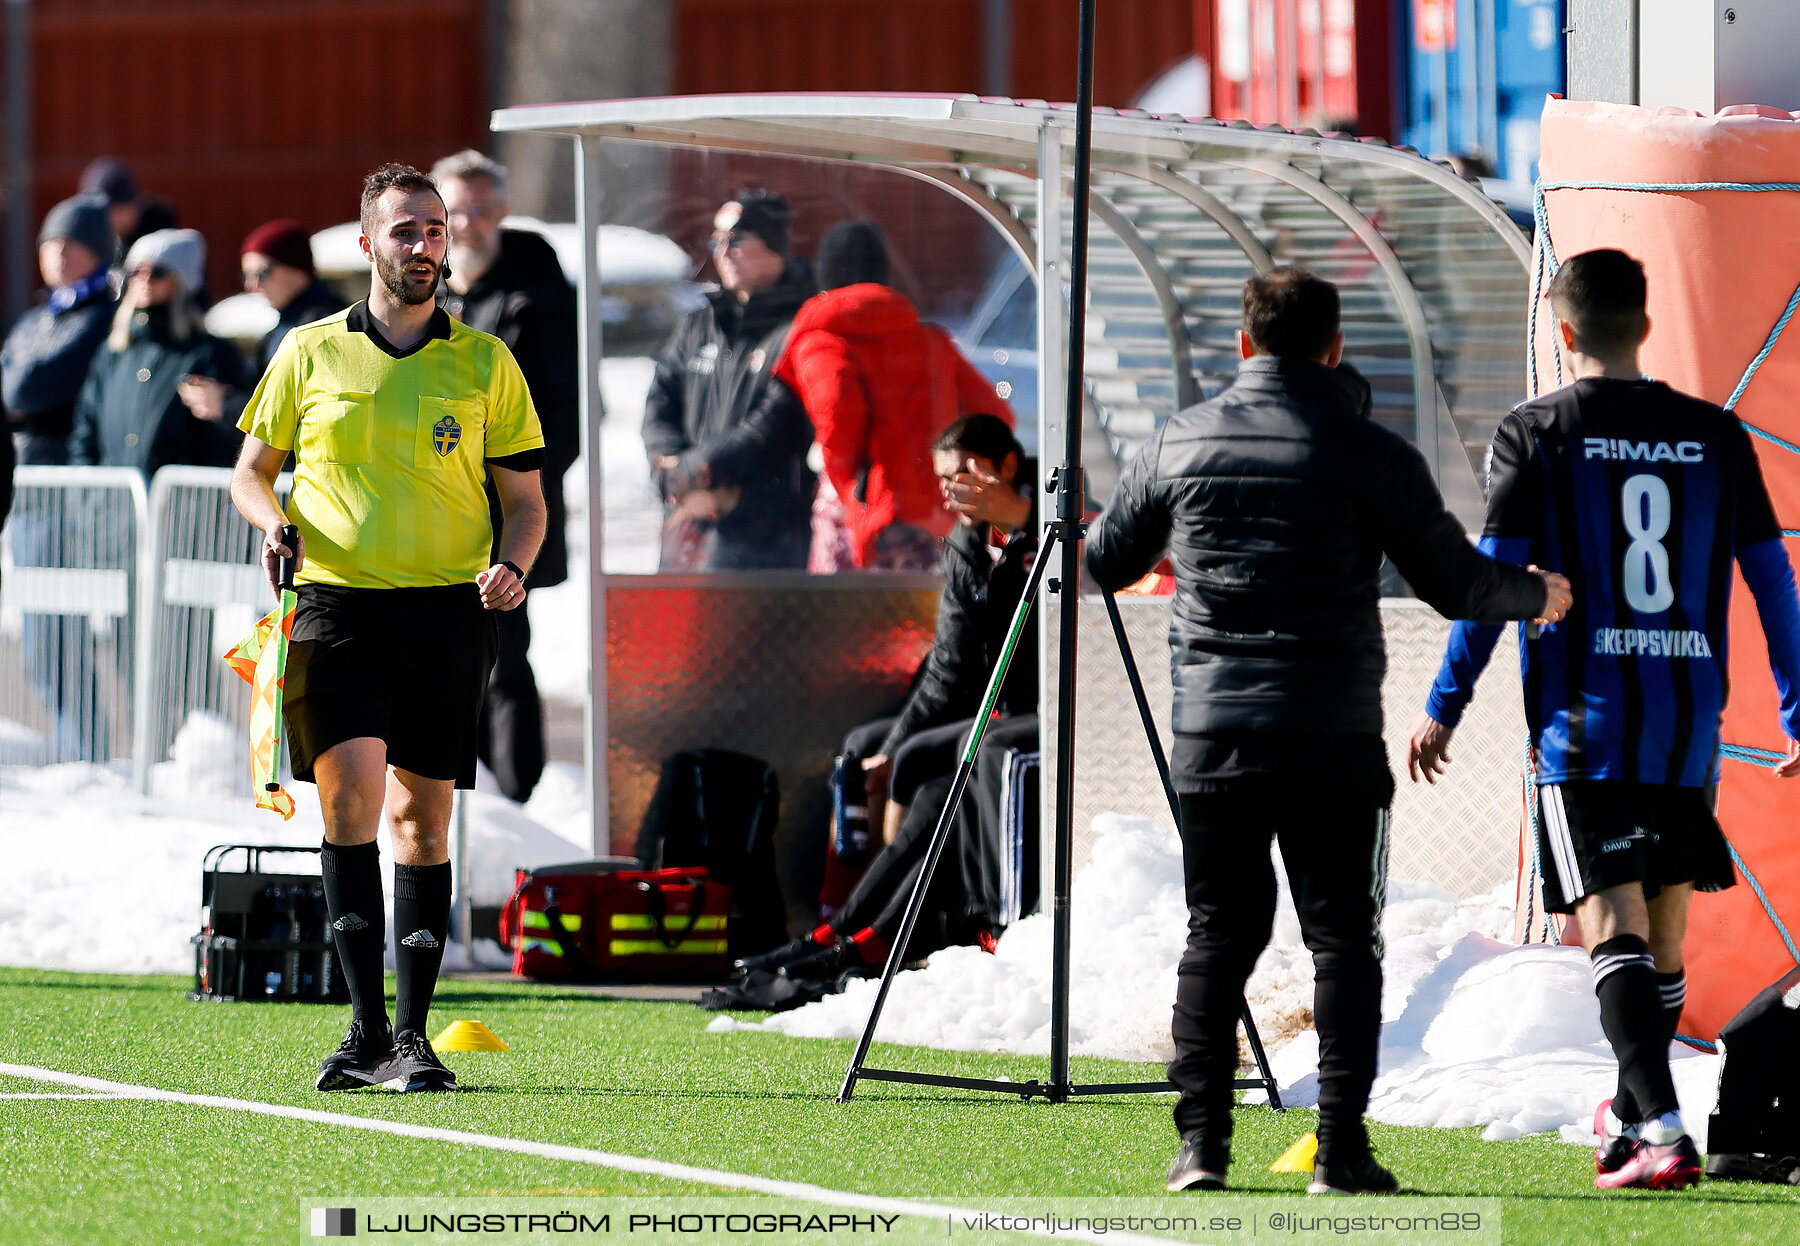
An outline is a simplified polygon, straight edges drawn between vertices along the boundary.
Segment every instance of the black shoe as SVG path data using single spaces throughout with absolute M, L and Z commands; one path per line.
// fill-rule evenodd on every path
M 1306 1191 L 1310 1194 L 1343 1195 L 1366 1193 L 1394 1193 L 1399 1187 L 1394 1175 L 1378 1163 L 1366 1148 L 1354 1153 L 1334 1155 L 1332 1159 L 1315 1162 L 1314 1176 Z
M 1800 1185 L 1800 1156 L 1764 1153 L 1712 1153 L 1707 1156 L 1704 1172 L 1708 1178 L 1727 1180 L 1779 1184 Z
M 394 1044 L 397 1066 L 391 1077 L 402 1082 L 401 1090 L 408 1092 L 453 1091 L 457 1089 L 455 1074 L 441 1062 L 425 1035 L 416 1029 L 401 1030 L 395 1037 Z
M 1222 1147 L 1210 1147 L 1198 1131 L 1185 1136 L 1181 1147 L 1170 1163 L 1165 1184 L 1166 1189 L 1171 1192 L 1190 1190 L 1219 1191 L 1226 1189 L 1225 1175 L 1228 1167 L 1228 1155 Z
M 732 968 L 735 975 L 742 976 L 757 970 L 764 970 L 772 973 L 777 971 L 784 965 L 819 950 L 821 946 L 808 934 L 770 951 L 733 960 Z
M 344 1038 L 336 1050 L 322 1062 L 316 1084 L 319 1091 L 333 1091 L 364 1088 L 382 1083 L 395 1075 L 395 1043 L 384 1017 L 379 1023 L 353 1019 Z
M 789 961 L 780 967 L 778 975 L 791 980 L 834 981 L 847 970 L 862 967 L 864 963 L 855 945 L 846 938 L 828 947 L 819 947 L 807 954 Z

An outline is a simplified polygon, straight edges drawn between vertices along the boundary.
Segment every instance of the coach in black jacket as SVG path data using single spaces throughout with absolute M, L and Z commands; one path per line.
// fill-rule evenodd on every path
M 1476 551 L 1444 506 L 1424 460 L 1408 443 L 1364 418 L 1360 378 L 1340 366 L 1337 288 L 1298 269 L 1277 269 L 1246 282 L 1240 376 L 1225 394 L 1174 416 L 1133 460 L 1088 540 L 1087 567 L 1102 588 L 1117 589 L 1143 576 L 1168 550 L 1177 580 L 1170 633 L 1174 693 L 1172 766 L 1180 804 L 1190 935 L 1179 973 L 1170 1075 L 1181 1093 L 1174 1114 L 1184 1143 L 1168 1174 L 1168 1189 L 1222 1188 L 1229 1152 L 1236 1027 L 1246 978 L 1269 937 L 1277 893 L 1268 846 L 1277 837 L 1316 974 L 1315 1011 L 1320 1040 L 1320 1124 L 1314 1191 L 1391 1191 L 1395 1179 L 1371 1157 L 1362 1118 L 1374 1074 L 1380 1018 L 1381 915 L 1392 781 L 1382 740 L 1381 684 L 1385 666 L 1377 587 L 1384 552 L 1423 599 L 1449 617 L 1493 621 L 1559 618 L 1569 602 L 1566 580 L 1493 562 Z

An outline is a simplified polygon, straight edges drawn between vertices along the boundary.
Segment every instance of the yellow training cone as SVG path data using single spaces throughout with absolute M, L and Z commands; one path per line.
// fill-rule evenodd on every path
M 469 1020 L 458 1020 L 446 1027 L 433 1041 L 433 1048 L 439 1052 L 450 1051 L 509 1051 L 508 1046 L 482 1022 Z
M 1312 1173 L 1318 1146 L 1316 1134 L 1308 1133 L 1300 1138 L 1269 1166 L 1269 1171 L 1275 1173 Z

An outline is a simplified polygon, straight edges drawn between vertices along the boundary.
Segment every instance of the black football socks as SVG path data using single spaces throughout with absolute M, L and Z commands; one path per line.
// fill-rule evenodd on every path
M 1685 1005 L 1686 993 L 1686 978 L 1684 970 L 1671 974 L 1655 973 L 1655 979 L 1663 1011 L 1665 1037 L 1665 1046 L 1672 1041 L 1679 1028 L 1679 1020 Z M 1614 1115 L 1621 1123 L 1629 1125 L 1641 1122 L 1645 1117 L 1638 1109 L 1634 1095 L 1626 1085 L 1621 1074 L 1612 1108 Z
M 379 844 L 372 841 L 358 845 L 335 845 L 327 842 L 322 845 L 321 870 L 339 971 L 344 975 L 356 1019 L 372 1022 L 379 1019 L 385 1028 L 387 1018 L 383 969 L 385 906 L 380 880 Z
M 394 1028 L 424 1030 L 441 964 L 447 936 L 452 897 L 452 868 L 448 862 L 429 866 L 395 865 L 395 913 L 397 989 Z
M 1593 948 L 1591 964 L 1604 1032 L 1618 1059 L 1621 1085 L 1629 1092 L 1631 1116 L 1642 1122 L 1679 1110 L 1668 1062 L 1669 1027 L 1647 942 L 1635 935 L 1620 935 Z M 1614 1108 L 1626 1124 L 1632 1120 Z

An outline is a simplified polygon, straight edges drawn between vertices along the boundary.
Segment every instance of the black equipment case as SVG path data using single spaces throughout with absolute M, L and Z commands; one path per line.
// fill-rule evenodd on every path
M 220 1001 L 270 1000 L 347 1003 L 348 993 L 336 966 L 321 877 L 318 873 L 274 873 L 263 870 L 263 854 L 320 854 L 317 847 L 227 844 L 210 848 L 203 861 L 200 933 L 190 939 L 196 950 L 193 999 Z
M 1795 969 L 1760 993 L 1719 1032 L 1723 1051 L 1716 1106 L 1709 1123 L 1707 1175 L 1713 1178 L 1800 1185 L 1800 968 Z

